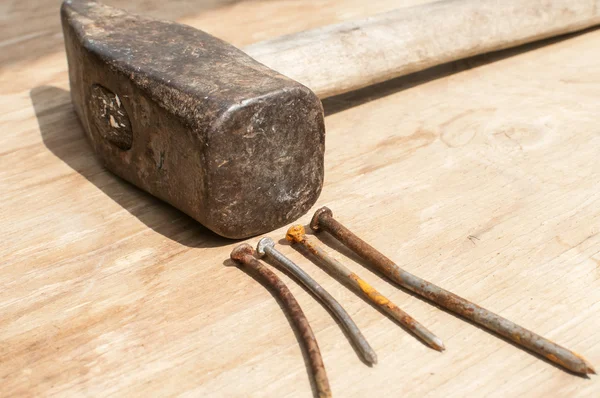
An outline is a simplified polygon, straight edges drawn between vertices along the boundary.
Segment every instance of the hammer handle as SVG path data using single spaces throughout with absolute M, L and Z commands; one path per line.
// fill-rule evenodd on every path
M 244 49 L 253 58 L 279 72 L 309 87 L 321 98 L 340 94 L 456 60 L 484 53 L 508 48 L 534 41 L 584 29 L 600 23 L 600 0 L 443 0 L 405 8 L 381 14 L 362 20 L 342 23 L 286 36 L 254 44 Z

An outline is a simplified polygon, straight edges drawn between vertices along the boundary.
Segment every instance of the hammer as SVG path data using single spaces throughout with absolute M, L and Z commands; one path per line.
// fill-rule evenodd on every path
M 600 23 L 600 0 L 444 0 L 389 12 L 359 21 L 347 22 L 251 45 L 242 51 L 202 31 L 173 22 L 150 19 L 88 0 L 65 0 L 61 9 L 73 105 L 94 151 L 108 170 L 176 207 L 219 235 L 229 238 L 244 238 L 260 234 L 285 225 L 307 212 L 317 200 L 323 185 L 325 130 L 321 98 L 339 94 L 455 60 L 587 28 Z

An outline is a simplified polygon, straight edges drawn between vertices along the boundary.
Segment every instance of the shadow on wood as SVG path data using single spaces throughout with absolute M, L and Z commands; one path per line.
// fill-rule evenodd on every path
M 329 234 L 325 232 L 315 233 L 311 231 L 311 235 L 319 239 L 325 245 L 331 249 L 340 253 L 367 269 L 385 281 L 399 290 L 423 302 L 433 306 L 444 312 L 500 339 L 520 350 L 529 354 L 566 373 L 585 379 L 591 378 L 586 374 L 580 374 L 569 370 L 553 362 L 541 355 L 528 349 L 527 349 L 502 335 L 486 328 L 458 314 L 443 307 L 438 304 L 415 293 L 393 281 L 376 268 L 370 263 L 348 248 Z M 310 253 L 303 254 L 310 258 Z M 445 336 L 441 335 L 442 341 Z M 310 259 L 318 265 L 312 258 Z M 450 346 L 446 348 L 450 351 Z
M 86 139 L 78 119 L 73 109 L 68 91 L 53 86 L 40 86 L 31 90 L 30 94 L 44 145 L 56 156 L 98 188 L 111 199 L 156 232 L 183 245 L 191 247 L 217 247 L 231 244 L 232 241 L 218 236 L 185 214 L 114 175 L 100 165 Z
M 593 27 L 584 30 L 523 45 L 503 50 L 479 55 L 432 67 L 427 69 L 370 86 L 351 92 L 330 97 L 323 100 L 325 116 L 336 114 L 352 107 L 361 105 L 413 87 L 467 70 L 479 67 L 521 54 L 577 37 L 600 29 L 600 27 Z

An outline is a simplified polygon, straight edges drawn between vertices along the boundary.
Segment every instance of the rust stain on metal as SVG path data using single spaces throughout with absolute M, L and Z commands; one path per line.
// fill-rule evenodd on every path
M 363 293 L 367 295 L 370 299 L 378 305 L 382 306 L 389 305 L 390 301 L 370 285 L 355 274 L 352 273 L 348 276 L 355 281 Z
M 286 240 L 289 242 L 300 242 L 303 238 L 305 234 L 305 230 L 303 226 L 301 225 L 294 225 L 289 228 L 286 233 Z
M 588 374 L 596 373 L 589 362 L 577 354 L 500 316 L 477 305 L 457 295 L 412 274 L 400 268 L 391 260 L 361 239 L 332 217 L 333 213 L 330 209 L 323 207 L 315 212 L 310 225 L 314 231 L 326 231 L 358 255 L 370 263 L 383 274 L 401 286 L 455 313 L 511 340 L 525 348 L 541 355 L 575 373 Z
M 348 283 L 361 293 L 378 308 L 390 316 L 420 339 L 436 350 L 441 351 L 445 349 L 443 342 L 436 336 L 426 328 L 380 293 L 374 288 L 355 274 L 334 258 L 330 256 L 326 252 L 313 242 L 306 237 L 303 225 L 296 225 L 289 228 L 286 234 L 286 239 L 293 243 L 299 243 L 323 263 L 328 269 L 333 274 L 343 283 Z
M 269 287 L 274 292 L 285 309 L 289 314 L 295 326 L 301 337 L 307 353 L 309 357 L 310 366 L 319 398 L 328 398 L 332 396 L 331 390 L 318 344 L 311 327 L 299 304 L 285 284 L 271 271 L 258 260 L 254 257 L 254 249 L 249 245 L 244 243 L 235 247 L 231 253 L 231 259 L 248 269 Z
M 567 368 L 568 368 L 568 364 L 567 364 L 561 360 L 561 359 L 554 355 L 549 353 L 549 354 L 546 355 L 546 358 L 555 363 L 559 364 L 564 367 Z

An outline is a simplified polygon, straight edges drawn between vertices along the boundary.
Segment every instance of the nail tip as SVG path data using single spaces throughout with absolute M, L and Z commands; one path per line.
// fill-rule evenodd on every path
M 376 364 L 378 360 L 375 352 L 371 350 L 361 350 L 361 355 L 364 360 L 368 365 L 372 365 Z
M 586 367 L 585 372 L 585 374 L 597 374 L 596 370 L 594 368 L 586 359 L 581 356 L 578 355 L 578 356 L 584 363 Z
M 433 343 L 431 346 L 435 349 L 441 352 L 445 351 L 446 348 L 444 344 L 440 339 L 436 337 L 433 341 Z

